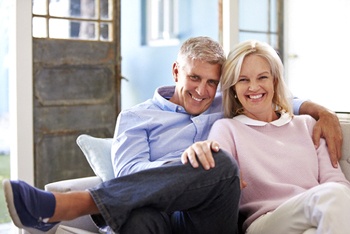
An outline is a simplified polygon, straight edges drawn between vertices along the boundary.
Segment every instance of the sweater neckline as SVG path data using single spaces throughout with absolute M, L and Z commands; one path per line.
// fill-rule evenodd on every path
M 278 127 L 282 126 L 288 123 L 292 120 L 292 116 L 288 113 L 281 113 L 281 115 L 278 119 L 271 122 L 269 122 L 261 121 L 250 118 L 245 115 L 239 115 L 232 118 L 242 123 L 247 125 L 256 126 L 264 126 L 268 124 L 271 124 Z

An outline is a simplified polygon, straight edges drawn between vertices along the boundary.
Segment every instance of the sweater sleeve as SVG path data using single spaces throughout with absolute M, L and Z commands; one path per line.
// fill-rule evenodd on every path
M 320 183 L 333 182 L 338 182 L 346 185 L 350 188 L 350 184 L 349 182 L 345 177 L 345 176 L 341 170 L 340 165 L 338 168 L 334 168 L 331 163 L 330 159 L 330 155 L 329 155 L 325 140 L 321 138 L 321 143 L 317 150 L 318 159 L 319 163 L 319 181 Z
M 212 127 L 209 134 L 208 139 L 209 140 L 214 140 L 218 142 L 221 149 L 229 153 L 237 159 L 236 154 L 236 150 L 234 138 L 234 129 L 232 128 L 232 124 L 230 124 L 231 119 L 220 119 L 215 122 Z
M 333 167 L 331 163 L 330 157 L 326 143 L 325 139 L 321 138 L 320 142 L 320 146 L 317 148 L 317 152 L 319 171 L 318 169 L 319 175 L 319 183 L 334 182 L 338 182 L 346 185 L 350 187 L 350 183 L 349 182 L 345 177 L 340 167 L 336 168 Z M 312 132 L 312 131 L 316 121 L 310 117 L 307 122 L 307 123 L 309 130 L 311 136 Z

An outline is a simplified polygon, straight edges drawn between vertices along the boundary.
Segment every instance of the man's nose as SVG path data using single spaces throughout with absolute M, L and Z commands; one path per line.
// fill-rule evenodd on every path
M 206 87 L 206 83 L 204 82 L 202 82 L 197 86 L 196 91 L 198 94 L 199 95 L 201 96 L 205 94 Z

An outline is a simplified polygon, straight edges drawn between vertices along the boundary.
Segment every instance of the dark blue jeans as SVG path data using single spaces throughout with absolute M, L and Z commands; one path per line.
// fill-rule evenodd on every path
M 147 170 L 126 176 L 113 179 L 104 183 L 93 189 L 89 190 L 105 221 L 115 233 L 159 233 L 163 234 L 170 233 L 198 233 L 202 234 L 209 233 L 219 234 L 236 233 L 238 217 L 238 209 L 240 198 L 240 187 L 239 172 L 237 164 L 233 157 L 221 151 L 213 154 L 216 165 L 213 169 L 205 170 L 201 167 L 195 169 L 189 164 L 184 165 L 180 162 L 168 164 L 161 167 Z

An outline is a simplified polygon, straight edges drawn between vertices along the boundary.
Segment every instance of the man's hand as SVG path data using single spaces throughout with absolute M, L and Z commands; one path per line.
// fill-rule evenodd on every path
M 314 144 L 316 148 L 319 146 L 321 137 L 325 139 L 328 147 L 328 150 L 333 167 L 338 167 L 338 161 L 341 157 L 341 150 L 343 139 L 341 128 L 339 120 L 335 113 L 329 110 L 324 107 L 309 101 L 305 101 L 301 106 L 299 112 L 301 114 L 307 114 L 311 116 L 318 121 L 314 127 L 313 134 L 312 136 Z
M 320 113 L 318 121 L 314 127 L 313 134 L 312 138 L 315 145 L 317 148 L 319 146 L 321 137 L 325 139 L 327 144 L 333 167 L 338 167 L 338 161 L 341 157 L 341 151 L 343 139 L 342 134 L 341 128 L 338 117 L 332 112 L 328 111 L 325 111 Z
M 219 145 L 217 142 L 208 140 L 206 141 L 196 142 L 185 150 L 181 157 L 181 161 L 184 165 L 185 164 L 189 162 L 194 168 L 198 168 L 199 167 L 199 163 L 202 165 L 205 170 L 209 170 L 211 168 L 215 167 L 215 162 L 213 158 L 212 151 L 217 152 L 219 151 Z
M 200 162 L 204 169 L 208 170 L 215 167 L 215 162 L 212 153 L 212 151 L 217 152 L 219 151 L 219 145 L 217 142 L 213 141 L 206 140 L 206 141 L 197 142 L 192 145 L 185 150 L 181 157 L 181 162 L 186 165 L 189 161 L 194 168 L 198 168 L 199 166 L 199 162 Z M 242 174 L 240 171 L 240 185 L 241 189 L 245 188 L 248 184 L 243 180 L 242 176 Z

